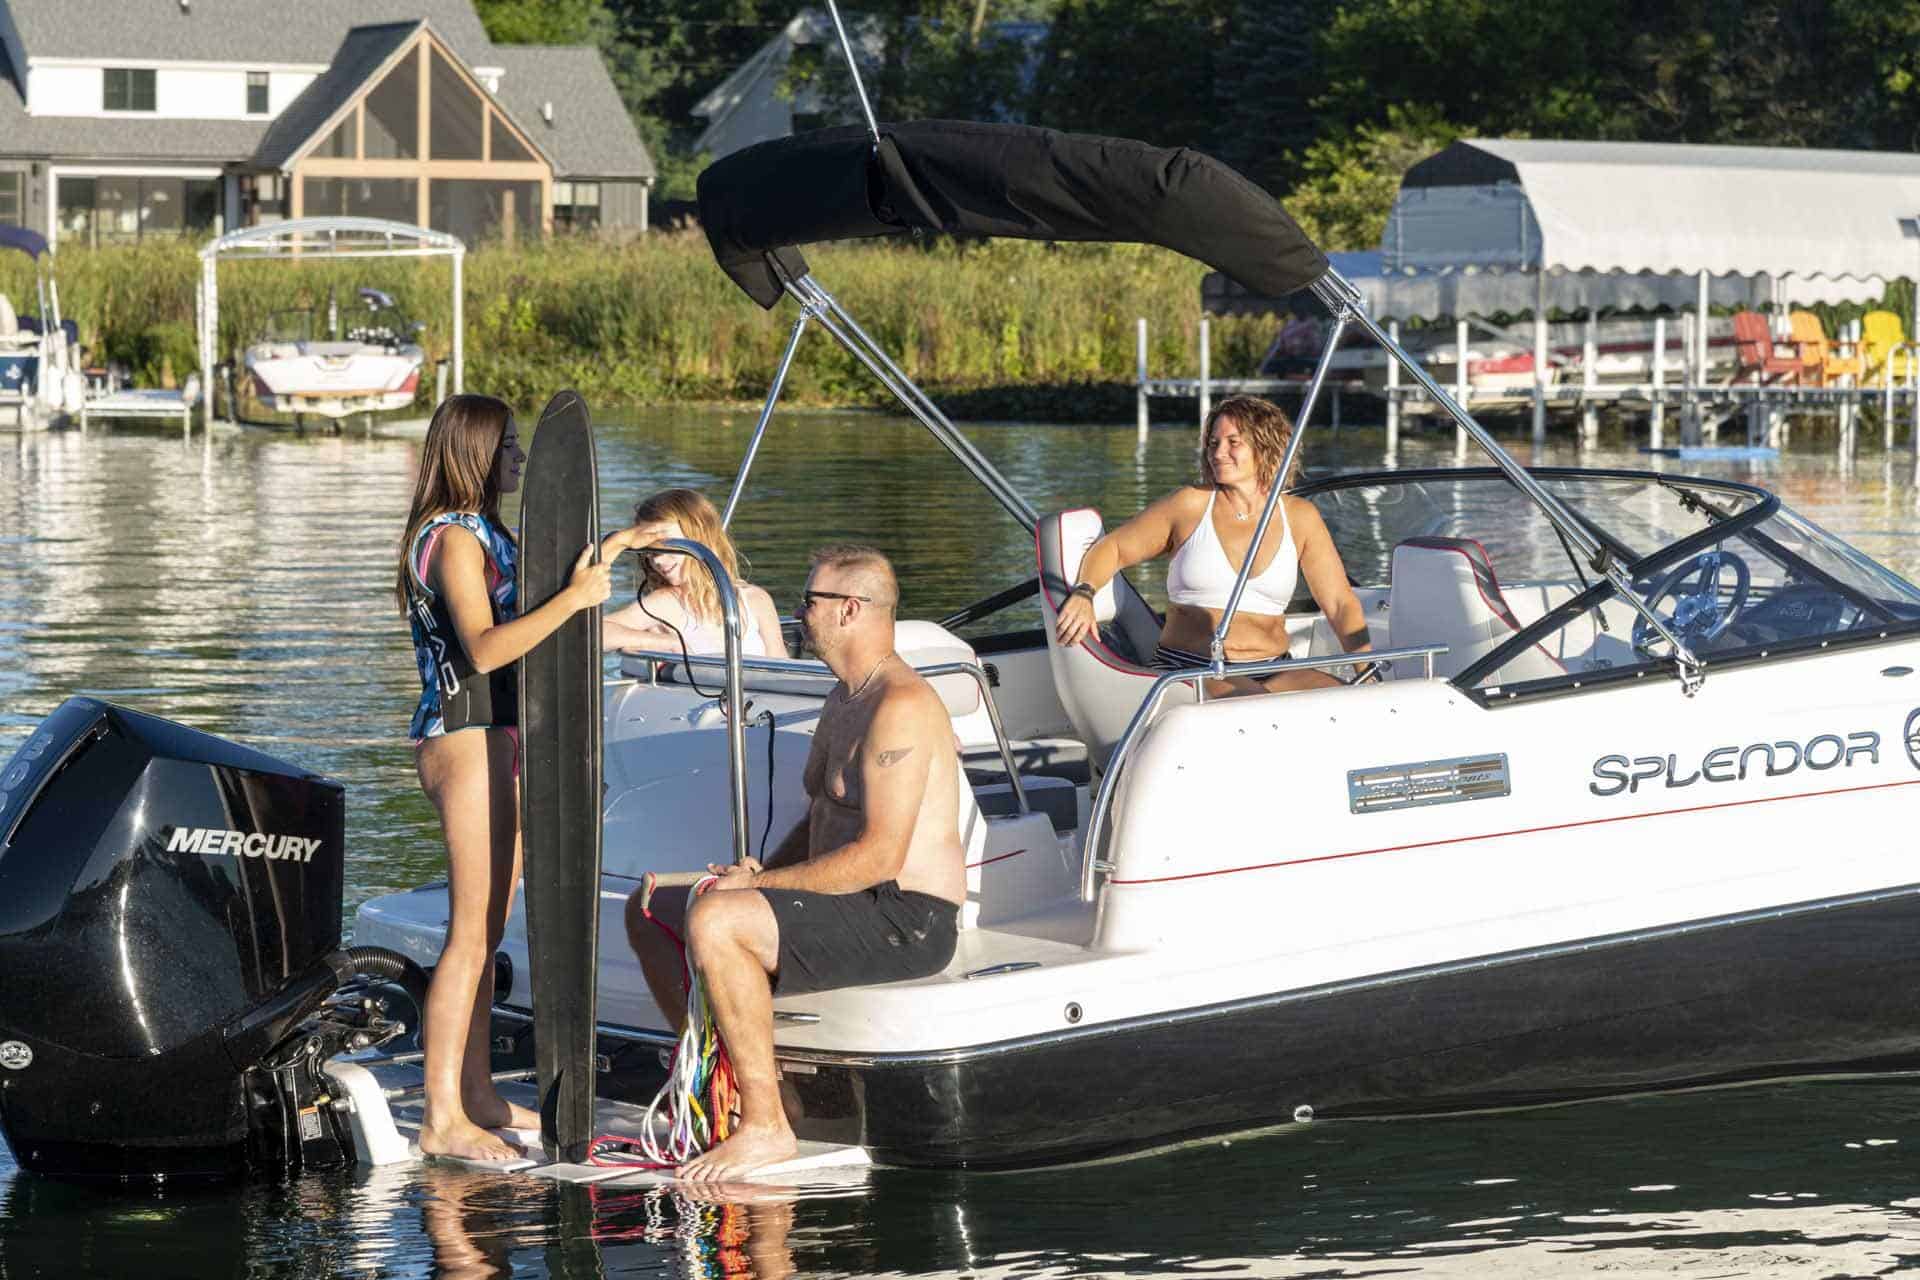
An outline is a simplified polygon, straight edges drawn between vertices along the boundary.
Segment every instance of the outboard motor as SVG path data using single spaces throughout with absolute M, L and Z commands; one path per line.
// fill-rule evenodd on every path
M 391 952 L 340 951 L 344 858 L 344 791 L 340 784 L 249 749 L 156 717 L 87 698 L 72 698 L 49 716 L 0 773 L 0 1130 L 25 1170 L 66 1177 L 230 1176 L 252 1168 L 286 1169 L 347 1162 L 354 1150 L 321 1068 L 334 1053 L 381 1044 L 403 1031 L 378 1000 L 339 992 L 361 970 L 404 983 L 418 1000 L 425 982 L 417 967 Z

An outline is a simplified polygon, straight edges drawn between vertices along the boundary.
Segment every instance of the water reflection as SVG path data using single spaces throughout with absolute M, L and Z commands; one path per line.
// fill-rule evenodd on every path
M 90 1190 L 20 1178 L 0 1155 L 0 1280 L 45 1274 L 242 1275 L 1115 1275 L 1661 1272 L 1875 1274 L 1920 1254 L 1909 1162 L 1920 1136 L 1906 1083 L 1796 1085 L 1503 1115 L 1313 1127 L 1108 1165 L 1019 1175 L 940 1175 L 880 1170 L 859 1192 L 765 1189 L 700 1198 L 677 1190 L 562 1186 L 440 1168 L 374 1170 L 222 1190 Z M 415 783 L 403 732 L 418 688 L 403 623 L 391 606 L 392 557 L 417 451 L 410 441 L 224 434 L 188 445 L 161 428 L 34 436 L 0 449 L 0 687 L 0 750 L 10 750 L 64 695 L 90 691 L 246 741 L 348 785 L 349 902 L 442 873 L 436 827 Z M 875 541 L 903 566 L 908 614 L 935 617 L 1031 573 L 1032 543 L 917 425 L 874 415 L 788 414 L 775 423 L 735 523 L 756 577 L 790 608 L 812 544 L 832 537 Z M 1804 441 L 1779 461 L 1695 463 L 1558 444 L 1538 460 L 1750 479 L 1911 579 L 1920 574 L 1920 491 L 1911 454 L 1863 453 L 1849 472 L 1822 443 Z M 1040 509 L 1091 504 L 1117 520 L 1192 475 L 1196 431 L 1156 431 L 1142 449 L 1131 430 L 985 426 L 968 433 Z M 603 521 L 623 520 L 638 495 L 668 484 L 693 484 L 723 501 L 754 415 L 679 411 L 633 415 L 600 431 Z M 1349 430 L 1313 443 L 1313 468 L 1379 466 L 1381 435 Z M 1449 432 L 1405 437 L 1400 466 L 1450 465 Z M 1031 611 L 997 625 L 1038 625 Z

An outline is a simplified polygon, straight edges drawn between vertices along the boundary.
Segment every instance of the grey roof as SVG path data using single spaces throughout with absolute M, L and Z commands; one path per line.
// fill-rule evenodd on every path
M 326 64 L 354 27 L 423 20 L 470 66 L 490 66 L 493 48 L 470 0 L 190 0 L 184 6 L 180 0 L 0 0 L 11 16 L 28 57 L 126 58 L 203 61 Z
M 350 32 L 335 54 L 328 70 L 309 84 L 276 118 L 252 158 L 262 168 L 284 168 L 316 132 L 394 60 L 395 56 L 425 24 L 415 21 L 357 28 Z
M 600 53 L 591 47 L 494 45 L 494 64 L 505 70 L 498 99 L 514 121 L 553 162 L 556 178 L 653 179 L 656 166 L 613 84 Z M 552 102 L 553 123 L 545 121 L 542 107 Z

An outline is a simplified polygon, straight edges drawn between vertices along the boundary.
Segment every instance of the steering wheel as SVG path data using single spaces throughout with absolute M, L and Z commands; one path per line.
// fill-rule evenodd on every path
M 1747 602 L 1751 585 L 1751 570 L 1739 555 L 1717 549 L 1703 552 L 1672 570 L 1655 585 L 1646 599 L 1651 610 L 1659 616 L 1662 604 L 1671 596 L 1674 603 L 1671 612 L 1660 617 L 1670 631 L 1682 640 L 1704 645 L 1720 637 L 1737 618 Z M 1653 658 L 1650 646 L 1663 640 L 1644 615 L 1636 615 L 1631 637 L 1634 650 Z M 1732 573 L 1731 600 L 1723 606 L 1720 599 L 1720 585 L 1723 571 Z

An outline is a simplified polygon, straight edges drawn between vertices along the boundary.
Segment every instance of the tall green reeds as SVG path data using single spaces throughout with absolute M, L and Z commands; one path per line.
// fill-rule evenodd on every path
M 1151 368 L 1162 375 L 1194 369 L 1201 266 L 1167 251 L 1134 245 L 1053 245 L 999 241 L 968 244 L 846 243 L 809 250 L 813 271 L 917 380 L 934 391 L 1049 388 L 1037 411 L 1073 418 L 1076 388 L 1111 388 L 1134 378 L 1136 316 L 1150 318 Z M 759 310 L 725 278 L 697 233 L 656 233 L 620 246 L 571 237 L 519 248 L 485 247 L 470 254 L 466 264 L 467 384 L 527 405 L 569 385 L 596 401 L 643 403 L 734 401 L 760 398 L 788 334 L 793 309 Z M 194 297 L 199 266 L 193 243 L 150 242 L 137 246 L 60 249 L 56 264 L 65 314 L 79 323 L 84 343 L 132 367 L 143 383 L 185 378 L 194 363 Z M 346 319 L 357 305 L 353 290 L 362 284 L 390 291 L 408 314 L 426 322 L 425 345 L 434 360 L 450 352 L 450 267 L 442 260 L 313 261 L 222 264 L 219 325 L 223 349 L 232 354 L 262 332 L 273 310 L 325 305 L 331 288 Z M 886 396 L 858 364 L 822 333 L 805 342 L 790 377 L 788 399 L 807 404 L 880 404 Z M 1270 319 L 1217 319 L 1212 326 L 1215 371 L 1223 377 L 1250 372 L 1274 330 Z M 0 290 L 31 309 L 31 270 L 21 255 L 0 255 Z

